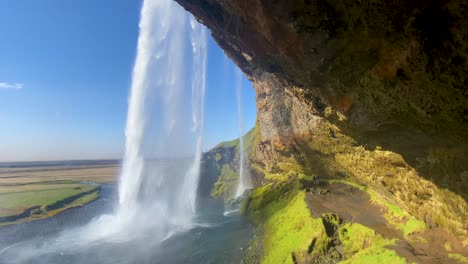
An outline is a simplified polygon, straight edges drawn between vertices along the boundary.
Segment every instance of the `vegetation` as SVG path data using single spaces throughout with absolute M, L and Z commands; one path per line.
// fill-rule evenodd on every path
M 216 146 L 206 154 L 207 159 L 214 159 L 215 165 L 209 172 L 217 177 L 210 194 L 211 196 L 219 199 L 232 198 L 236 190 L 239 180 L 240 149 L 240 140 L 238 138 L 233 140 L 221 143 Z M 254 128 L 244 135 L 244 148 L 246 159 L 250 155 L 252 146 L 255 139 L 256 130 Z
M 347 181 L 343 180 L 338 180 L 334 179 L 329 181 L 330 183 L 334 183 L 338 182 L 347 184 L 367 192 L 370 196 L 372 202 L 381 206 L 386 209 L 386 213 L 384 215 L 387 221 L 396 228 L 402 231 L 404 236 L 407 237 L 412 234 L 424 231 L 427 228 L 425 223 L 417 219 L 402 209 L 398 206 L 386 200 L 379 195 L 371 188 Z
M 310 261 L 314 258 L 327 255 L 335 260 L 348 259 L 342 263 L 406 263 L 405 259 L 397 255 L 395 251 L 391 250 L 385 247 L 395 243 L 395 240 L 384 239 L 373 230 L 357 223 L 350 223 L 342 224 L 340 219 L 332 214 L 326 214 L 319 218 L 313 218 L 305 201 L 305 192 L 300 190 L 299 186 L 295 180 L 271 183 L 254 190 L 243 206 L 242 211 L 250 216 L 260 228 L 262 235 L 263 255 L 260 263 L 302 263 Z M 343 257 L 330 251 L 333 243 L 343 243 Z
M 462 255 L 457 253 L 449 253 L 449 258 L 451 258 L 458 261 L 462 263 L 468 263 L 468 257 Z
M 387 263 L 391 264 L 406 263 L 405 259 L 397 255 L 395 251 L 385 248 L 386 246 L 394 244 L 396 240 L 390 240 L 384 239 L 373 230 L 357 223 L 347 223 L 340 228 L 339 233 L 340 239 L 343 244 L 344 252 L 347 259 L 340 263 Z
M 104 167 L 100 168 L 96 167 L 89 168 L 85 167 L 72 168 L 56 166 L 53 167 L 45 167 L 17 168 L 6 170 L 0 170 L 0 225 L 10 224 L 49 217 L 57 214 L 69 208 L 81 206 L 93 201 L 99 197 L 100 186 L 92 184 L 88 181 L 107 182 L 114 177 L 116 167 Z
M 321 237 L 325 232 L 323 225 L 321 220 L 312 218 L 304 200 L 305 193 L 293 191 L 278 200 L 273 202 L 264 209 L 264 217 L 268 219 L 265 224 L 265 237 L 263 241 L 264 251 L 264 255 L 261 262 L 266 264 L 270 263 L 274 264 L 279 263 L 293 263 L 292 255 L 300 256 L 307 251 L 311 242 L 311 238 L 316 237 Z
M 41 185 L 37 184 L 30 186 L 28 185 L 15 187 L 1 188 L 0 199 L 2 202 L 0 206 L 0 216 L 4 216 L 9 214 L 9 212 L 21 211 L 32 206 L 39 206 L 44 207 L 64 199 L 64 198 L 75 195 L 79 193 L 86 192 L 96 187 L 82 184 L 47 184 Z
M 222 165 L 221 173 L 215 183 L 211 192 L 211 196 L 218 198 L 228 198 L 233 197 L 236 191 L 237 186 L 239 181 L 239 176 L 237 172 L 232 169 L 230 165 L 226 164 Z

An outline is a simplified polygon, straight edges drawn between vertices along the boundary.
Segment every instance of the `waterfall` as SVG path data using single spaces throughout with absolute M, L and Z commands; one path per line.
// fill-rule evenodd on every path
M 116 212 L 102 215 L 85 225 L 65 230 L 55 237 L 41 241 L 38 245 L 33 243 L 9 250 L 6 258 L 0 255 L 0 263 L 5 259 L 12 263 L 22 263 L 43 255 L 54 255 L 81 249 L 92 248 L 102 242 L 144 241 L 145 245 L 158 243 L 175 232 L 185 230 L 192 227 L 195 214 L 196 198 L 202 151 L 202 135 L 204 123 L 204 105 L 207 52 L 207 30 L 173 0 L 144 0 L 141 13 L 140 28 L 136 58 L 133 72 L 127 120 L 125 152 L 119 184 L 119 203 Z
M 242 72 L 237 68 L 235 69 L 236 79 L 236 91 L 237 103 L 238 121 L 239 143 L 239 181 L 235 196 L 239 197 L 243 194 L 246 189 L 250 188 L 250 180 L 248 174 L 245 170 L 245 162 L 244 153 L 245 155 L 244 146 L 244 142 L 243 119 L 242 96 Z
M 138 215 L 138 221 L 155 223 L 167 233 L 175 227 L 189 226 L 194 216 L 196 196 L 199 175 L 202 144 L 207 46 L 206 29 L 173 0 L 145 0 L 141 11 L 140 32 L 136 58 L 133 73 L 126 130 L 126 147 L 119 187 L 119 209 L 117 216 L 134 224 L 134 216 Z

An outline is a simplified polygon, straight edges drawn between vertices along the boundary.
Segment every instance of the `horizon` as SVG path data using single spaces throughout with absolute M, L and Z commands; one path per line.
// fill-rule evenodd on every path
M 90 0 L 75 2 L 59 2 L 47 0 L 40 3 L 32 3 L 26 8 L 20 3 L 0 3 L 0 28 L 7 40 L 0 43 L 0 135 L 0 162 L 18 162 L 123 159 L 125 140 L 125 128 L 132 72 L 135 61 L 141 1 L 115 3 L 110 0 L 97 2 Z M 205 123 L 203 137 L 203 151 L 207 151 L 221 142 L 238 138 L 238 121 L 235 85 L 235 66 L 208 33 L 208 57 L 205 105 Z M 254 126 L 256 116 L 255 93 L 250 82 L 243 76 L 242 86 L 243 124 L 245 133 Z

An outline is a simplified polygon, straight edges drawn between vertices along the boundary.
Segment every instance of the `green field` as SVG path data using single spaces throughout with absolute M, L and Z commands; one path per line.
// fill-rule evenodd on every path
M 118 167 L 94 167 L 90 168 L 84 167 L 77 168 L 57 167 L 40 167 L 36 168 L 30 168 L 0 169 L 0 225 L 10 224 L 44 218 L 52 216 L 72 207 L 82 206 L 98 198 L 100 189 L 100 184 L 113 182 L 118 171 Z

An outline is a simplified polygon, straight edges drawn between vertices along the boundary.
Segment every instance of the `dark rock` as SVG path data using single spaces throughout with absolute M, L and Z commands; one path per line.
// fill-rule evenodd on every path
M 255 85 L 257 106 L 257 136 L 250 162 L 262 170 L 254 171 L 256 186 L 270 181 L 262 178 L 265 173 L 286 173 L 279 164 L 289 163 L 309 174 L 315 173 L 323 177 L 341 176 L 374 188 L 414 215 L 420 216 L 443 210 L 444 214 L 439 222 L 458 226 L 450 230 L 459 230 L 466 236 L 468 219 L 458 212 L 467 210 L 468 188 L 468 114 L 468 2 L 459 0 L 413 1 L 385 0 L 318 0 L 314 1 L 294 0 L 265 1 L 215 0 L 175 0 L 209 28 L 216 41 Z M 411 195 L 429 190 L 435 195 Z M 439 188 L 447 189 L 457 195 L 447 195 Z M 367 170 L 357 166 L 361 162 L 368 166 Z M 429 199 L 421 205 L 421 199 Z M 390 172 L 395 176 L 386 177 Z

